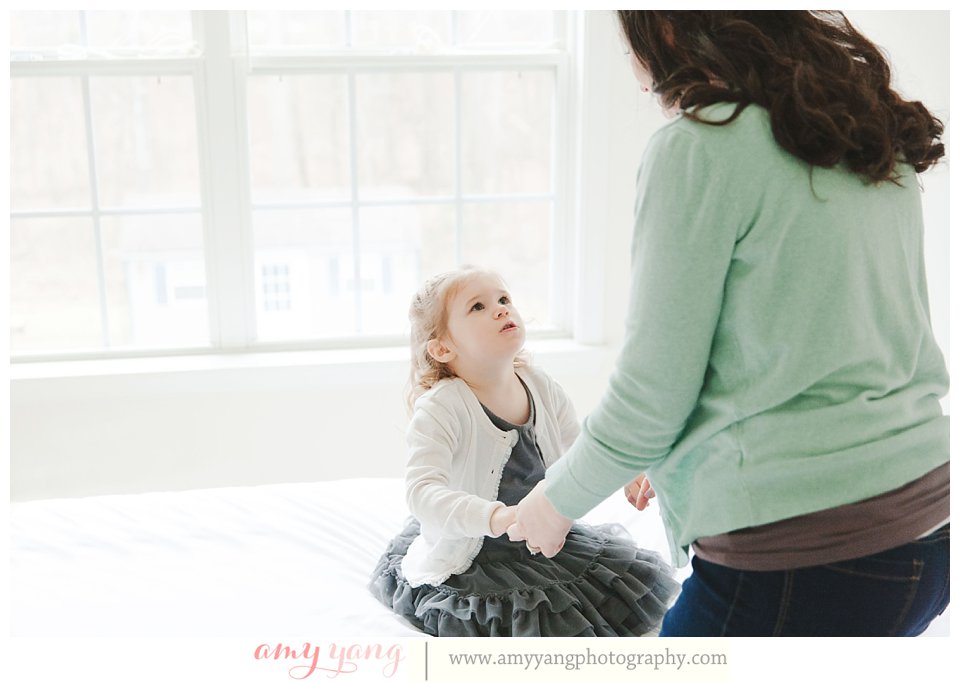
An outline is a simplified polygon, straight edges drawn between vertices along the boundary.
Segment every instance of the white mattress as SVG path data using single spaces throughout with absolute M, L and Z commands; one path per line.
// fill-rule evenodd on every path
M 400 479 L 350 479 L 335 481 L 36 501 L 11 504 L 12 632 L 13 636 L 218 636 L 223 637 L 272 635 L 395 637 L 424 635 L 376 601 L 366 590 L 367 579 L 388 540 L 400 530 L 407 515 Z M 617 493 L 588 515 L 585 522 L 620 521 L 640 543 L 667 556 L 667 545 L 655 506 L 639 514 Z

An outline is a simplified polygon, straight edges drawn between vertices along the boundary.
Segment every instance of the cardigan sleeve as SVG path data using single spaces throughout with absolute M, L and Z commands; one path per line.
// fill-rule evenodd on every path
M 572 402 L 560 384 L 551 377 L 548 377 L 552 398 L 556 411 L 557 419 L 560 430 L 561 446 L 565 452 L 574 443 L 580 432 L 580 425 Z
M 428 528 L 446 538 L 481 537 L 490 534 L 490 518 L 496 508 L 505 505 L 501 502 L 491 500 L 450 487 L 450 476 L 454 454 L 461 438 L 460 422 L 455 415 L 435 403 L 416 408 L 407 432 L 408 458 L 405 474 L 406 497 L 411 513 L 424 525 L 424 532 Z
M 572 518 L 580 517 L 616 490 L 668 454 L 682 432 L 701 392 L 723 299 L 724 283 L 742 219 L 737 217 L 733 198 L 726 193 L 727 179 L 714 167 L 700 137 L 676 125 L 668 125 L 652 138 L 640 167 L 633 236 L 630 291 L 623 348 L 604 394 L 596 409 L 584 420 L 583 430 L 569 452 L 547 472 L 547 496 L 561 513 Z

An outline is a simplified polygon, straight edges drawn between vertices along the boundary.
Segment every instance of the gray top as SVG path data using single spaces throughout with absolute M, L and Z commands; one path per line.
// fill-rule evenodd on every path
M 521 380 L 527 395 L 530 407 L 530 416 L 525 424 L 519 425 L 507 421 L 490 411 L 486 406 L 482 406 L 485 413 L 495 426 L 504 431 L 517 431 L 519 437 L 503 470 L 498 490 L 498 500 L 509 506 L 518 504 L 525 496 L 545 475 L 545 467 L 542 455 L 537 444 L 534 427 L 536 420 L 536 407 L 528 388 Z M 523 543 L 510 542 L 508 536 L 504 534 L 496 538 L 486 537 L 484 541 L 484 548 L 488 549 L 495 546 L 523 547 Z

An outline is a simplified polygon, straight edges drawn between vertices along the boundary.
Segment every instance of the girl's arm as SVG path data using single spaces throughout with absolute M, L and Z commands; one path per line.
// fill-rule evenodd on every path
M 565 451 L 573 444 L 580 432 L 580 425 L 572 402 L 558 382 L 549 377 L 550 384 L 553 395 L 553 400 L 556 410 L 560 430 L 562 447 Z
M 407 431 L 408 459 L 405 477 L 407 503 L 412 513 L 428 530 L 447 538 L 478 537 L 492 535 L 496 529 L 490 526 L 495 511 L 506 506 L 502 502 L 489 500 L 451 487 L 450 482 L 454 454 L 460 441 L 461 431 L 459 422 L 453 414 L 421 407 L 416 410 Z M 497 516 L 502 524 L 504 518 Z

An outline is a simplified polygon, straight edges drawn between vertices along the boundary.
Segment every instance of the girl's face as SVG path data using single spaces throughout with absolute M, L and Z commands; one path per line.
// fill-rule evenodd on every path
M 522 319 L 514 307 L 510 295 L 506 290 L 502 281 L 490 274 L 479 273 L 466 281 L 448 303 L 447 335 L 443 342 L 456 356 L 450 361 L 455 372 L 457 364 L 470 363 L 474 368 L 501 363 L 511 363 L 525 342 L 525 327 Z

